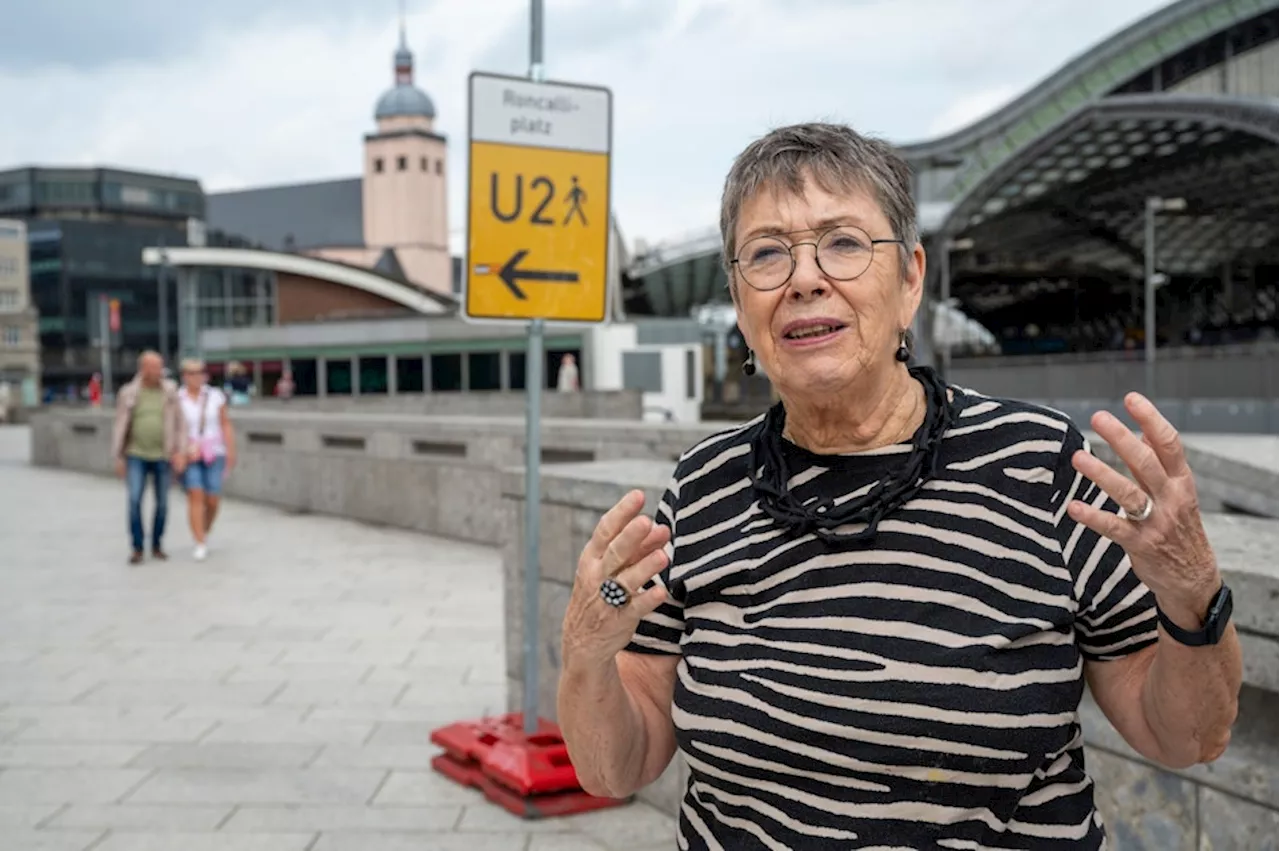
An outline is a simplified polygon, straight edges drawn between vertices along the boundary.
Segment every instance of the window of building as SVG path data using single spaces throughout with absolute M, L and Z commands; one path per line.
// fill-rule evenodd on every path
M 0 311 L 11 311 L 16 309 L 19 303 L 18 292 L 14 290 L 0 290 Z
M 77 181 L 39 181 L 36 185 L 37 200 L 43 203 L 56 204 L 91 204 L 95 198 L 94 186 L 93 182 Z
M 155 193 L 148 188 L 125 185 L 121 187 L 121 203 L 125 205 L 134 206 L 155 206 L 158 200 Z
M 421 171 L 425 172 L 429 171 L 429 159 L 423 155 L 420 160 L 420 167 Z
M 24 179 L 16 178 L 11 178 L 11 182 L 0 184 L 0 209 L 9 208 L 18 208 L 28 205 L 31 200 L 31 184 Z
M 462 354 L 437 354 L 431 356 L 431 379 L 433 391 L 462 391 Z
M 376 357 L 359 357 L 358 362 L 359 375 L 358 380 L 359 393 L 364 394 L 384 394 L 388 392 L 388 359 L 384 356 Z
M 407 156 L 399 156 L 397 159 L 397 171 L 403 171 L 407 170 Z
M 379 157 L 374 160 L 374 171 L 377 173 L 382 173 L 384 170 L 384 163 L 383 159 Z
M 347 359 L 327 359 L 325 363 L 326 369 L 326 391 L 328 395 L 351 395 L 353 377 L 351 360 Z
M 18 262 L 16 257 L 0 257 L 0 278 L 13 277 L 17 275 L 18 267 Z
M 473 352 L 468 354 L 468 374 L 470 390 L 499 390 L 501 386 L 501 352 Z
M 437 175 L 443 175 L 443 160 L 438 158 L 435 162 L 435 171 Z
M 420 357 L 398 357 L 396 361 L 397 389 L 399 393 L 420 393 L 424 391 L 424 359 Z
M 526 386 L 526 355 L 522 352 L 508 352 L 508 362 L 509 390 L 524 390 Z
M 5 345 L 10 346 L 18 346 L 21 342 L 21 329 L 17 326 L 4 326 L 2 338 Z

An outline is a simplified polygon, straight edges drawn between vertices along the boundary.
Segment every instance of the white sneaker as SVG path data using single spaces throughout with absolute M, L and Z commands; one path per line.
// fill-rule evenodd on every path
M 195 546 L 194 553 L 194 557 L 196 561 L 204 561 L 207 555 L 207 545 L 200 543 Z

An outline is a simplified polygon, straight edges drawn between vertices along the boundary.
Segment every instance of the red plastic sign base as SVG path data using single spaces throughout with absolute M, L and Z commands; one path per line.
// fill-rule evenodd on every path
M 581 790 L 526 796 L 521 796 L 488 777 L 482 777 L 481 786 L 487 799 L 523 819 L 535 819 L 571 815 L 619 806 L 628 803 L 630 799 L 618 799 L 598 797 Z
M 597 797 L 582 791 L 557 724 L 540 719 L 533 735 L 525 735 L 521 713 L 511 714 L 452 724 L 433 731 L 431 741 L 446 751 L 432 760 L 432 768 L 462 785 L 481 789 L 489 800 L 524 818 L 539 818 L 591 811 L 622 804 L 629 800 Z

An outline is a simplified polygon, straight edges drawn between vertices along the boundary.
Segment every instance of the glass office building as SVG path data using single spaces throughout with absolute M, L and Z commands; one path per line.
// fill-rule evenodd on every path
M 187 220 L 205 218 L 205 196 L 197 180 L 98 168 L 32 168 L 0 171 L 0 217 L 26 221 L 30 251 L 32 299 L 39 311 L 43 382 L 49 388 L 80 386 L 101 366 L 98 311 L 106 298 L 120 301 L 120 329 L 112 338 L 114 384 L 132 375 L 137 352 L 161 345 L 158 270 L 142 264 L 142 249 L 148 245 L 187 245 Z M 168 299 L 168 349 L 172 352 L 177 335 L 177 298 Z

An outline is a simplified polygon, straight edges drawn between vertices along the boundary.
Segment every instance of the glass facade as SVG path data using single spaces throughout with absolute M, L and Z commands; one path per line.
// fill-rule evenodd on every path
M 97 368 L 100 354 L 92 347 L 97 335 L 98 301 L 103 297 L 120 301 L 121 329 L 112 342 L 122 356 L 160 345 L 158 269 L 142 264 L 142 249 L 164 241 L 174 245 L 185 240 L 185 233 L 176 223 L 172 225 L 42 218 L 28 221 L 32 295 L 40 314 L 40 330 L 46 383 L 63 379 L 80 381 Z M 177 337 L 176 294 L 168 305 L 171 352 Z M 125 373 L 132 371 L 129 363 L 120 363 Z
M 196 293 L 199 328 L 243 327 L 274 324 L 276 284 L 273 272 L 248 269 L 229 269 L 191 268 L 182 273 L 196 277 Z
M 167 348 L 160 341 L 159 268 L 142 264 L 142 249 L 161 244 L 186 245 L 186 219 L 205 217 L 205 199 L 199 184 L 193 180 L 105 169 L 26 168 L 0 172 L 0 217 L 21 219 L 27 223 L 32 297 L 38 312 L 45 386 L 80 385 L 101 366 L 101 355 L 98 348 L 100 306 L 109 298 L 120 302 L 120 328 L 111 337 L 116 384 L 132 375 L 137 352 L 160 346 L 175 351 L 178 333 L 176 274 L 171 269 L 166 276 L 169 283 Z

